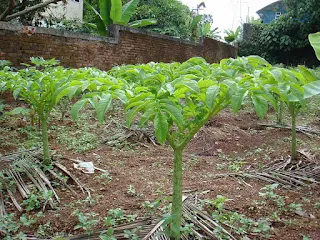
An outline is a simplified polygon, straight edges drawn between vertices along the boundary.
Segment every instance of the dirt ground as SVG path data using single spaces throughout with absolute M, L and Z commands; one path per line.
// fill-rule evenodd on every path
M 72 150 L 68 150 L 68 144 L 63 144 L 59 141 L 58 132 L 51 128 L 50 137 L 50 145 L 55 154 L 55 158 L 60 162 L 82 182 L 90 191 L 94 202 L 85 201 L 86 195 L 77 190 L 78 195 L 72 194 L 69 190 L 58 187 L 57 192 L 61 199 L 61 203 L 56 209 L 44 211 L 44 216 L 38 219 L 36 223 L 23 231 L 32 234 L 38 230 L 39 225 L 51 222 L 51 233 L 63 232 L 71 234 L 77 234 L 82 232 L 73 228 L 78 224 L 76 217 L 72 214 L 75 209 L 88 213 L 93 212 L 98 214 L 102 218 L 106 216 L 109 209 L 121 208 L 127 214 L 136 214 L 141 218 L 147 212 L 142 206 L 145 201 L 152 201 L 164 196 L 170 196 L 173 171 L 173 165 L 172 152 L 168 146 L 156 146 L 151 142 L 146 140 L 142 144 L 132 141 L 132 149 L 119 149 L 109 146 L 102 141 L 93 149 L 80 154 Z M 215 199 L 218 194 L 233 200 L 226 202 L 226 209 L 246 215 L 255 220 L 271 216 L 274 209 L 273 204 L 268 204 L 262 208 L 256 208 L 252 201 L 260 201 L 259 190 L 268 183 L 256 180 L 231 177 L 215 178 L 214 174 L 231 172 L 237 170 L 253 170 L 275 159 L 289 154 L 290 146 L 290 130 L 277 128 L 264 127 L 260 125 L 261 122 L 254 113 L 245 110 L 235 116 L 230 111 L 226 110 L 214 118 L 205 125 L 186 148 L 184 155 L 183 189 L 186 195 L 191 194 L 196 194 L 202 199 Z M 280 188 L 276 190 L 277 194 L 284 196 L 286 204 L 295 203 L 301 203 L 303 211 L 312 214 L 312 218 L 289 213 L 280 216 L 280 220 L 272 222 L 270 239 L 278 239 L 287 240 L 302 239 L 304 235 L 315 240 L 320 239 L 320 211 L 319 207 L 320 191 L 320 185 L 313 185 L 308 188 L 291 190 Z M 20 119 L 11 122 L 7 119 L 0 122 L 1 134 L 8 134 L 5 139 L 17 139 L 21 142 L 28 138 L 27 133 L 16 130 L 26 127 L 26 123 Z M 97 171 L 93 174 L 86 174 L 73 168 L 73 159 L 88 161 L 92 161 L 96 167 L 106 170 L 110 173 L 112 180 L 107 182 L 99 177 L 103 172 Z M 320 138 L 298 133 L 298 149 L 306 148 L 320 154 Z M 96 134 L 101 141 L 105 136 L 107 123 L 103 125 L 97 124 L 95 120 L 89 117 L 86 121 L 90 126 L 89 131 Z M 63 122 L 53 118 L 49 126 L 64 126 L 68 128 L 82 129 L 68 117 Z M 8 144 L 2 144 L 0 153 L 5 154 L 15 151 L 18 147 Z M 6 98 L 6 103 L 10 106 L 23 105 Z M 103 220 L 93 228 L 98 229 L 103 228 Z M 14 206 L 6 206 L 9 212 L 15 212 Z M 320 127 L 315 121 L 312 126 L 319 131 Z M 135 191 L 128 192 L 130 185 Z M 78 131 L 79 137 L 84 133 Z M 252 239 L 259 238 L 252 235 Z

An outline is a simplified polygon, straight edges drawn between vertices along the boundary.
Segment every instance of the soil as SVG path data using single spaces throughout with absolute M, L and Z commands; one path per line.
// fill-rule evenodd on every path
M 80 180 L 90 191 L 95 203 L 90 203 L 83 200 L 88 197 L 77 190 L 78 195 L 73 195 L 69 190 L 58 187 L 57 192 L 62 201 L 57 209 L 44 211 L 44 217 L 39 218 L 36 224 L 23 230 L 27 233 L 35 233 L 40 225 L 50 221 L 52 233 L 63 232 L 71 234 L 80 234 L 81 230 L 73 230 L 78 223 L 76 217 L 71 213 L 76 209 L 86 213 L 95 212 L 102 218 L 106 216 L 109 209 L 121 208 L 127 214 L 136 214 L 141 217 L 146 213 L 142 205 L 146 200 L 151 202 L 162 196 L 170 196 L 171 192 L 172 172 L 173 167 L 172 150 L 167 146 L 156 146 L 150 142 L 146 141 L 141 144 L 136 144 L 134 149 L 128 150 L 116 149 L 102 143 L 96 148 L 81 154 L 71 150 L 67 150 L 68 146 L 59 143 L 54 132 L 51 132 L 50 143 L 51 149 L 56 151 L 55 158 Z M 255 169 L 275 159 L 289 154 L 290 146 L 290 130 L 275 128 L 263 127 L 255 114 L 249 111 L 243 111 L 236 115 L 226 110 L 211 120 L 203 127 L 186 148 L 184 155 L 183 189 L 186 194 L 198 194 L 199 198 L 206 199 L 215 199 L 218 194 L 233 200 L 226 202 L 226 209 L 246 215 L 255 220 L 271 216 L 275 208 L 272 204 L 268 204 L 261 209 L 254 207 L 253 200 L 261 201 L 258 191 L 268 183 L 256 180 L 248 179 L 241 180 L 233 177 L 213 178 L 215 174 L 228 172 L 229 163 L 238 163 L 242 170 Z M 309 188 L 288 190 L 280 187 L 276 192 L 285 197 L 286 203 L 301 203 L 303 211 L 312 214 L 313 218 L 300 216 L 294 213 L 287 213 L 281 216 L 281 220 L 273 222 L 270 239 L 278 239 L 287 240 L 302 239 L 303 234 L 315 240 L 320 239 L 320 209 L 315 207 L 320 198 L 320 186 L 316 185 Z M 92 161 L 96 167 L 106 170 L 111 174 L 112 180 L 108 182 L 98 178 L 103 172 L 97 171 L 93 174 L 86 174 L 74 168 L 72 159 L 87 161 Z M 305 148 L 319 151 L 320 139 L 316 137 L 310 137 L 304 134 L 298 133 L 299 150 Z M 12 137 L 22 141 L 27 137 L 16 130 L 25 127 L 25 122 L 19 118 L 14 124 L 3 120 L 0 124 L 0 128 L 11 128 Z M 71 127 L 76 124 L 67 116 L 66 121 L 51 120 L 50 125 Z M 5 154 L 18 150 L 14 147 L 6 145 L 0 149 L 1 154 Z M 93 131 L 101 137 L 105 132 L 104 125 L 98 125 Z M 6 104 L 12 107 L 23 103 L 18 103 L 6 96 Z M 131 184 L 134 188 L 136 194 L 129 194 L 128 189 Z M 99 229 L 103 228 L 103 220 L 94 228 Z M 9 212 L 16 212 L 12 206 L 6 206 Z M 89 119 L 88 123 L 96 124 L 94 119 Z M 314 128 L 320 129 L 315 124 Z

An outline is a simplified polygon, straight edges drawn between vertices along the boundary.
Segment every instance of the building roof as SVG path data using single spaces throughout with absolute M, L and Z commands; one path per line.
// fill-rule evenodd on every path
M 277 0 L 279 1 L 276 1 L 264 7 L 257 11 L 258 16 L 259 14 L 260 13 L 269 8 L 272 7 L 272 6 L 283 2 L 282 0 Z

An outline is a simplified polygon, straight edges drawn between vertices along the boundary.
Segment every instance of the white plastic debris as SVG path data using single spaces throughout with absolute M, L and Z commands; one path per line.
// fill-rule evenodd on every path
M 92 162 L 78 162 L 80 163 L 75 163 L 73 164 L 75 169 L 80 169 L 82 172 L 90 174 L 94 173 L 94 170 L 95 168 Z

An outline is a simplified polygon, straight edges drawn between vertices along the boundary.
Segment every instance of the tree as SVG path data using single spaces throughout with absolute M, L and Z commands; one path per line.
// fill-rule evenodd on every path
M 288 12 L 284 14 L 277 20 L 275 20 L 269 24 L 262 24 L 254 38 L 242 42 L 239 47 L 240 48 L 239 55 L 249 54 L 257 54 L 265 58 L 272 63 L 283 63 L 289 65 L 305 64 L 311 66 L 318 63 L 308 42 L 308 34 L 316 32 L 320 30 L 320 1 L 314 0 L 303 0 L 299 1 L 293 0 L 286 0 L 285 2 L 288 8 Z
M 157 24 L 151 26 L 145 27 L 146 29 L 163 34 L 180 37 L 181 38 L 189 38 L 191 34 L 190 30 L 189 25 L 192 20 L 190 8 L 177 0 L 141 0 L 138 5 L 136 13 L 133 15 L 132 20 L 137 20 L 147 18 L 153 18 L 157 20 Z
M 18 0 L 10 0 L 6 3 L 2 2 L 1 4 L 0 2 L 0 21 L 9 21 L 19 17 L 20 21 L 20 22 L 26 25 L 30 25 L 36 14 L 37 13 L 42 11 L 50 4 L 52 4 L 57 3 L 61 1 L 66 2 L 66 0 L 49 0 L 45 1 L 39 0 L 32 1 L 28 0 L 16 1 Z

